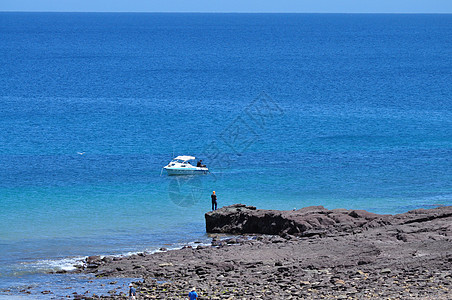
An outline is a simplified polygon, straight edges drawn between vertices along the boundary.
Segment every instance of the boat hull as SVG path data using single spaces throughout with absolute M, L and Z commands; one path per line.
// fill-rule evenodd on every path
M 165 168 L 165 171 L 166 169 L 168 175 L 172 176 L 177 175 L 199 175 L 206 174 L 208 173 L 208 169 L 206 168 Z

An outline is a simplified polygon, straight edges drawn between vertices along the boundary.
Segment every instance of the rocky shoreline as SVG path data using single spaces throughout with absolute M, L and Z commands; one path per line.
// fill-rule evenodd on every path
M 206 214 L 206 230 L 212 233 L 212 246 L 185 247 L 179 250 L 164 251 L 152 254 L 143 253 L 126 257 L 89 257 L 77 272 L 92 273 L 98 278 L 113 277 L 131 277 L 144 279 L 135 283 L 140 299 L 187 299 L 187 293 L 193 287 L 197 288 L 199 299 L 420 299 L 450 299 L 452 295 L 452 206 L 416 210 L 396 215 L 378 215 L 363 211 L 339 209 L 330 211 L 322 207 L 310 207 L 294 211 L 280 211 L 262 210 L 243 205 L 233 205 Z M 109 296 L 102 296 L 103 299 L 126 299 L 126 295 L 111 290 Z M 222 239 L 219 233 L 233 233 L 239 235 Z M 70 296 L 77 299 L 98 299 L 76 294 Z

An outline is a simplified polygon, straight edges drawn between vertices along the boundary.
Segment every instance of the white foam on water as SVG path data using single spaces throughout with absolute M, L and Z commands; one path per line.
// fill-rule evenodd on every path
M 112 255 L 106 255 L 109 257 L 127 257 L 129 256 L 143 254 L 143 253 L 148 255 L 151 254 L 169 251 L 178 250 L 186 246 L 196 247 L 197 246 L 209 246 L 211 245 L 210 241 L 209 243 L 197 242 L 189 242 L 187 243 L 179 243 L 167 246 L 155 247 L 146 249 L 143 251 L 133 251 L 120 254 Z M 166 250 L 160 250 L 164 248 Z M 101 256 L 102 259 L 105 256 Z
M 28 299 L 26 300 L 33 299 L 38 299 L 37 297 L 30 295 L 25 296 L 5 295 L 0 295 L 0 300 L 11 300 Z
M 70 271 L 75 270 L 77 266 L 83 265 L 83 261 L 87 258 L 86 257 L 77 257 L 58 259 L 48 259 L 31 262 L 22 262 L 21 265 L 32 272 L 41 272 L 58 271 L 62 270 L 66 271 Z
M 80 256 L 78 257 L 71 257 L 59 259 L 44 259 L 36 261 L 26 262 L 22 262 L 17 266 L 14 269 L 9 276 L 17 276 L 30 275 L 42 273 L 50 273 L 58 271 L 67 271 L 69 272 L 77 269 L 77 267 L 85 265 L 88 256 Z M 146 254 L 147 255 L 155 253 L 177 250 L 187 246 L 193 247 L 194 248 L 198 246 L 210 246 L 211 242 L 198 242 L 178 243 L 171 245 L 161 247 L 157 246 L 140 251 L 132 251 L 114 255 L 99 255 L 101 259 L 107 256 L 110 257 L 126 257 L 134 255 Z

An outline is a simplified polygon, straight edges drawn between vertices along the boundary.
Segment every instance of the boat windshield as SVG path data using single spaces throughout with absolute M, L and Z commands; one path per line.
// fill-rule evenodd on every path
M 171 162 L 175 163 L 188 164 L 190 164 L 189 161 L 186 161 L 178 159 L 175 159 Z

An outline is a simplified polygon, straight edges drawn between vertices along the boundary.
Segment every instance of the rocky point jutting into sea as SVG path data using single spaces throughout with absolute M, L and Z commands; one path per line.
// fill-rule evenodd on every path
M 317 299 L 321 298 L 344 299 L 450 299 L 452 279 L 452 206 L 415 210 L 395 215 L 379 215 L 360 210 L 333 209 L 329 210 L 319 206 L 290 211 L 263 210 L 241 204 L 237 204 L 206 213 L 206 229 L 212 236 L 211 246 L 184 247 L 180 249 L 149 254 L 143 253 L 126 257 L 89 257 L 78 272 L 92 273 L 99 277 L 134 277 L 144 279 L 135 283 L 140 299 L 186 299 L 189 289 L 195 286 L 201 299 Z M 120 299 L 126 298 L 112 290 L 107 298 Z M 88 298 L 76 294 L 74 298 Z M 224 236 L 225 232 L 235 236 Z

